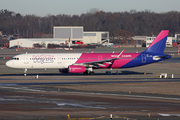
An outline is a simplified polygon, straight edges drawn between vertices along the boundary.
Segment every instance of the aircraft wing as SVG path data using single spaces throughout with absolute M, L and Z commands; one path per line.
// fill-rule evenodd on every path
M 104 63 L 108 64 L 112 64 L 112 61 L 119 59 L 119 56 L 124 53 L 125 50 L 124 50 L 115 58 L 104 60 L 94 61 L 90 62 L 78 63 L 72 64 L 75 65 L 80 65 L 88 67 L 94 67 L 105 66 Z
M 102 63 L 111 64 L 112 64 L 112 61 L 115 60 L 119 59 L 120 58 L 116 58 L 112 59 L 104 60 L 96 61 L 88 62 L 80 63 L 72 64 L 75 65 L 80 65 L 88 67 L 93 67 L 106 66 Z

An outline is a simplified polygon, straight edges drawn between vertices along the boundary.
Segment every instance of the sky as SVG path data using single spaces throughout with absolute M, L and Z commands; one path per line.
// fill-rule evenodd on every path
M 180 11 L 180 0 L 0 0 L 0 10 L 5 9 L 12 11 L 16 13 L 20 13 L 22 15 L 31 15 L 33 14 L 42 17 L 49 15 L 56 15 L 60 14 L 73 15 L 81 15 L 82 13 L 86 13 L 90 11 L 92 9 L 96 9 L 101 10 L 107 12 L 113 12 L 111 13 L 118 12 L 125 12 L 125 11 L 129 12 L 133 9 L 139 11 L 143 11 L 148 10 L 152 12 L 161 13 L 171 11 Z

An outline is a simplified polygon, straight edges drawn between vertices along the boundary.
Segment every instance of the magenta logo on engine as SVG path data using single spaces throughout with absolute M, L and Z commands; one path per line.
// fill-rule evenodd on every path
M 83 68 L 74 67 L 73 66 L 72 71 L 81 70 Z
M 70 73 L 81 73 L 86 71 L 86 68 L 84 66 L 74 65 L 70 65 L 69 68 L 68 68 Z

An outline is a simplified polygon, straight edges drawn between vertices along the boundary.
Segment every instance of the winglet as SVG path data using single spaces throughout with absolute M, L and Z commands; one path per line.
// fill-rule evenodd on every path
M 116 57 L 118 58 L 124 53 L 125 49 Z

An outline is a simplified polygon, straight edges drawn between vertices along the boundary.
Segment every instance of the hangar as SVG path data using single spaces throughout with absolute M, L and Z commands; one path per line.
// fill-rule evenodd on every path
M 63 40 L 68 41 L 69 41 L 69 37 L 70 39 L 71 44 L 73 44 L 78 41 L 83 42 L 85 44 L 93 44 L 91 43 L 98 44 L 109 43 L 109 32 L 105 31 L 92 31 L 84 32 L 84 30 L 83 26 L 54 26 L 54 31 L 53 29 L 54 33 L 53 31 L 54 35 L 54 38 Z

